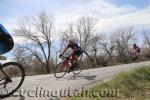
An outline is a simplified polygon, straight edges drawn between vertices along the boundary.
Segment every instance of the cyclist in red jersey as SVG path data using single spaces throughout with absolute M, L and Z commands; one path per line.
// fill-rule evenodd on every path
M 68 46 L 66 47 L 62 54 L 60 54 L 60 58 L 68 49 L 69 48 L 70 48 L 74 50 L 76 51 L 72 54 L 72 56 L 76 61 L 77 63 L 76 64 L 78 63 L 78 58 L 83 52 L 83 51 L 79 45 L 78 45 L 74 39 L 70 39 L 69 42 Z M 78 65 L 73 65 L 72 65 L 69 71 L 69 72 L 73 70 L 75 66 L 76 66 Z M 68 58 L 69 58 L 69 57 L 68 56 Z

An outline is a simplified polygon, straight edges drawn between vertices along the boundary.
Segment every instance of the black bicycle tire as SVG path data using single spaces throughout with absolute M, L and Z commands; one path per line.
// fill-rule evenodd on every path
M 82 72 L 82 68 L 83 66 L 81 68 L 81 65 L 78 65 L 78 66 L 80 70 L 80 72 L 79 73 L 75 73 L 74 69 L 73 72 L 73 74 L 76 75 L 80 74 Z M 83 57 L 83 53 L 80 57 L 79 62 L 78 60 L 78 64 L 80 61 L 82 64 L 83 65 L 82 59 Z M 83 52 L 87 54 L 85 51 Z
M 13 91 L 5 95 L 0 95 L 0 98 L 4 98 L 8 97 L 17 91 L 22 85 L 24 81 L 25 77 L 25 72 L 24 67 L 20 64 L 16 62 L 8 62 L 4 64 L 1 66 L 1 70 L 2 69 L 5 67 L 10 66 L 8 65 L 13 65 L 17 66 L 20 70 L 22 74 L 20 83 L 19 84 Z
M 75 73 L 75 70 L 73 70 L 73 74 L 76 75 L 80 74 L 82 71 L 81 66 L 79 65 L 75 67 L 80 67 L 78 69 L 81 71 L 79 73 Z
M 59 65 L 65 63 L 63 62 L 60 63 L 55 67 L 54 72 L 54 76 L 57 78 L 63 78 L 61 77 L 65 76 L 66 72 L 67 74 L 68 68 L 67 66 L 67 68 L 63 75 L 59 77 L 55 74 L 57 74 L 56 71 Z

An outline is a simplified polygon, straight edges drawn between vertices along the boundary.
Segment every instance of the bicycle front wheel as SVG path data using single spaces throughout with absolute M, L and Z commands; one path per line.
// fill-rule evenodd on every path
M 69 65 L 64 63 L 65 62 L 62 62 L 60 63 L 56 66 L 54 70 L 54 74 L 56 78 L 62 78 L 66 73 L 68 71 Z
M 11 95 L 18 90 L 21 86 L 24 80 L 25 76 L 25 71 L 22 65 L 18 63 L 14 62 L 10 62 L 3 64 L 0 69 L 0 98 L 5 98 Z

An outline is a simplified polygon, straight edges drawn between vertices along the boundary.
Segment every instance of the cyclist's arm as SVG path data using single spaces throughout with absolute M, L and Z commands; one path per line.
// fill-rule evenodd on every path
M 63 52 L 62 54 L 64 54 L 68 48 L 69 47 L 66 47 Z
M 136 50 L 137 53 L 139 48 L 139 47 L 137 47 Z

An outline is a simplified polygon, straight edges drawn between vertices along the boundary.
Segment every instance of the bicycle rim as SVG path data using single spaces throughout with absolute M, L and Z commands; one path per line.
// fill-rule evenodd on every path
M 79 62 L 78 66 L 76 66 L 73 70 L 73 74 L 77 75 L 81 73 L 83 64 L 82 62 Z
M 2 82 L 3 81 L 5 82 L 6 80 L 1 80 L 0 82 L 1 85 L 0 86 L 0 98 L 5 98 L 11 95 L 19 89 L 23 83 L 25 76 L 25 71 L 23 67 L 23 66 L 18 63 L 14 62 L 10 62 L 3 64 L 0 71 L 0 78 L 6 77 L 6 76 L 10 78 L 9 79 L 13 82 L 8 82 L 6 85 L 6 87 L 4 87 L 4 84 L 1 84 Z M 4 72 L 5 72 L 6 75 L 4 75 L 3 71 Z

